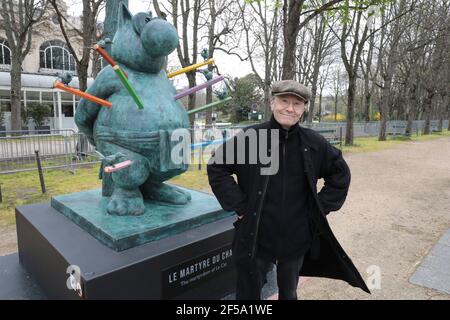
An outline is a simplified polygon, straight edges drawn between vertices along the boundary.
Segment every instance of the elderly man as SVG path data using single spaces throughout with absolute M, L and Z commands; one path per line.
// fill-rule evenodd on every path
M 334 236 L 325 218 L 329 212 L 338 210 L 344 203 L 350 183 L 350 171 L 339 150 L 330 145 L 323 137 L 311 130 L 299 126 L 299 121 L 305 111 L 311 95 L 310 90 L 302 84 L 292 80 L 283 80 L 273 84 L 271 105 L 272 115 L 270 121 L 246 128 L 246 134 L 250 130 L 256 131 L 258 139 L 267 139 L 259 134 L 264 130 L 279 132 L 275 150 L 266 150 L 269 154 L 275 152 L 278 160 L 278 168 L 271 174 L 263 175 L 257 170 L 264 166 L 260 163 L 236 163 L 236 152 L 239 148 L 227 148 L 228 142 L 221 146 L 216 155 L 224 155 L 224 159 L 219 159 L 214 154 L 207 168 L 210 186 L 224 210 L 236 212 L 235 232 L 232 247 L 237 273 L 236 299 L 260 299 L 262 287 L 266 281 L 266 275 L 275 264 L 277 268 L 277 282 L 279 290 L 279 299 L 297 300 L 297 287 L 299 275 L 326 277 L 345 280 L 352 285 L 369 292 L 362 278 Z M 241 150 L 245 150 L 245 159 L 251 158 L 251 145 L 262 144 L 247 141 Z M 316 183 L 322 177 L 326 182 L 321 191 L 317 194 Z M 235 137 L 233 142 L 239 141 L 239 137 Z M 231 175 L 237 176 L 237 183 Z

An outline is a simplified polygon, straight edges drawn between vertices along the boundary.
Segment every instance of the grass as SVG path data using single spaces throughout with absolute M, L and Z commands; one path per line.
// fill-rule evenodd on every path
M 395 136 L 388 136 L 386 141 L 378 141 L 378 137 L 359 137 L 354 139 L 354 146 L 345 146 L 343 141 L 343 146 L 341 150 L 345 153 L 351 153 L 368 152 L 379 151 L 397 146 L 408 142 L 421 141 L 427 141 L 442 137 L 450 137 L 450 131 L 445 130 L 441 133 L 435 132 L 429 135 L 418 135 L 420 136 L 412 135 L 409 139 L 408 137 L 399 135 Z
M 98 188 L 101 188 L 101 180 L 98 179 L 99 165 L 94 165 L 90 167 L 77 168 L 75 175 L 66 170 L 44 170 L 44 178 L 47 193 L 42 194 L 39 179 L 38 172 L 34 171 L 0 175 L 0 181 L 3 201 L 0 204 L 0 227 L 10 225 L 15 223 L 15 207 L 29 204 L 49 201 L 52 196 L 65 194 Z M 194 168 L 168 182 L 189 188 L 202 191 L 209 191 L 208 179 L 206 173 L 205 166 L 202 166 L 202 170 L 198 170 Z
M 0 162 L 0 171 L 8 171 L 30 169 L 36 169 L 37 166 L 35 156 L 30 156 L 28 157 L 24 158 L 19 161 L 4 161 Z M 55 156 L 43 156 L 40 158 L 42 167 L 59 166 L 63 166 L 70 162 L 71 155 L 59 155 Z M 91 162 L 98 161 L 98 157 L 88 156 L 82 162 Z M 73 160 L 74 164 L 77 161 Z
M 47 191 L 46 195 L 41 193 L 39 179 L 37 171 L 26 172 L 0 175 L 0 179 L 3 201 L 0 205 L 0 227 L 15 224 L 15 218 L 14 211 L 16 206 L 49 201 L 52 196 L 93 189 L 101 187 L 101 182 L 98 178 L 99 164 L 89 167 L 77 168 L 75 175 L 65 170 L 50 170 L 44 171 L 44 175 Z M 354 146 L 349 147 L 343 146 L 343 153 L 350 153 L 378 151 L 390 148 L 413 141 L 426 141 L 442 137 L 450 137 L 450 132 L 447 130 L 441 133 L 434 133 L 428 136 L 412 136 L 411 139 L 401 136 L 390 136 L 387 141 L 378 142 L 377 137 L 370 137 L 356 138 Z M 171 183 L 189 188 L 206 192 L 210 191 L 206 169 L 206 165 L 202 165 L 202 170 L 197 169 L 198 165 L 192 165 L 190 169 L 185 173 L 168 181 Z M 208 160 L 206 155 L 204 159 L 204 163 Z
M 88 168 L 83 168 L 79 169 L 73 174 L 65 170 L 44 170 L 44 178 L 47 192 L 42 194 L 40 186 L 39 177 L 37 171 L 24 172 L 11 174 L 4 174 L 0 176 L 3 201 L 0 205 L 0 226 L 9 225 L 15 223 L 15 219 L 14 210 L 16 206 L 49 201 L 52 196 L 97 188 L 101 187 L 101 182 L 98 178 L 99 165 Z

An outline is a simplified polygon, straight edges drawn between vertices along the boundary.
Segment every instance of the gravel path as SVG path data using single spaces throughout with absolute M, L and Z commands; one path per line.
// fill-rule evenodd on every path
M 366 271 L 372 266 L 377 266 L 381 272 L 381 288 L 372 290 L 371 296 L 341 281 L 326 279 L 310 278 L 300 286 L 299 296 L 304 299 L 450 299 L 450 295 L 409 283 L 409 279 L 426 254 L 445 231 L 450 228 L 450 137 L 423 142 L 409 142 L 388 150 L 367 153 L 347 154 L 345 157 L 352 171 L 352 182 L 347 200 L 340 211 L 329 215 L 330 224 L 341 244 L 350 256 L 365 279 L 369 279 L 370 273 Z M 0 255 L 4 255 L 17 251 L 15 226 L 0 228 Z
M 16 230 L 15 225 L 10 226 L 4 227 L 0 226 L 0 256 L 5 255 L 16 252 L 18 250 L 17 247 L 17 241 Z

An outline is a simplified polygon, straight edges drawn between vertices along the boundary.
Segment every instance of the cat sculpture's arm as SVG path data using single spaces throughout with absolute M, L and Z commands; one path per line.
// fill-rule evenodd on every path
M 81 99 L 76 110 L 75 118 L 75 122 L 81 132 L 86 135 L 90 143 L 95 146 L 95 142 L 93 138 L 93 130 L 96 118 L 100 109 L 105 107 L 85 99 Z M 115 92 L 120 91 L 120 82 L 111 66 L 107 66 L 100 72 L 92 85 L 86 92 L 99 98 L 107 100 Z

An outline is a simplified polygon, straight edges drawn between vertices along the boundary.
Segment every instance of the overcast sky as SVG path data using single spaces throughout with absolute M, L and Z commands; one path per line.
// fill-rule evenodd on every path
M 251 67 L 249 63 L 240 61 L 237 57 L 228 55 L 220 51 L 216 51 L 214 55 L 215 62 L 221 74 L 225 74 L 234 77 L 242 77 L 252 72 Z M 153 6 L 151 4 L 152 0 L 129 0 L 129 9 L 132 14 L 134 14 L 151 10 L 154 14 Z M 82 12 L 82 0 L 65 0 L 68 5 L 68 12 L 70 15 L 79 16 Z M 176 52 L 175 50 L 169 57 L 169 66 L 180 66 Z M 100 22 L 104 20 L 104 12 L 102 12 L 99 18 Z M 199 55 L 198 60 L 199 61 L 203 60 Z M 199 48 L 200 51 L 203 48 Z

